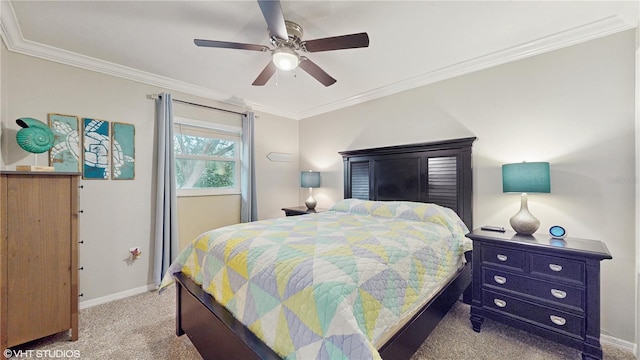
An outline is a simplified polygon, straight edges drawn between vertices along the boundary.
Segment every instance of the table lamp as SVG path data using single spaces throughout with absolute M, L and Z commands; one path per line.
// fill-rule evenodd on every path
M 528 209 L 528 202 L 527 193 L 550 193 L 550 171 L 548 162 L 523 162 L 521 163 L 506 164 L 502 166 L 502 170 L 503 192 L 516 192 L 521 193 L 521 207 L 518 213 L 511 217 L 510 222 L 511 227 L 519 234 L 524 235 L 530 235 L 537 231 L 540 225 L 539 220 L 532 215 Z
M 320 172 L 315 172 L 310 170 L 310 171 L 301 172 L 301 187 L 305 188 L 309 188 L 309 197 L 306 199 L 305 204 L 308 209 L 314 209 L 317 203 L 312 194 L 312 188 L 316 188 L 320 187 Z

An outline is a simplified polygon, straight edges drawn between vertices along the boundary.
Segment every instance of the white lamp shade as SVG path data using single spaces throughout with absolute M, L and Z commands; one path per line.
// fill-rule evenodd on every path
M 298 66 L 299 62 L 299 57 L 293 50 L 286 47 L 282 47 L 277 49 L 273 51 L 272 60 L 277 68 L 283 71 L 289 71 L 294 69 Z

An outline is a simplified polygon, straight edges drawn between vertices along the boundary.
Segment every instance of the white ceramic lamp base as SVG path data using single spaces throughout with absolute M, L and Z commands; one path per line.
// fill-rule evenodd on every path
M 540 221 L 531 214 L 528 209 L 528 201 L 527 194 L 523 193 L 521 196 L 521 207 L 518 213 L 511 217 L 510 222 L 511 227 L 519 234 L 524 235 L 531 235 L 538 230 L 540 225 Z
M 313 198 L 312 193 L 312 188 L 309 188 L 309 197 L 306 199 L 305 204 L 306 205 L 308 209 L 315 209 L 316 205 L 317 205 L 317 201 Z

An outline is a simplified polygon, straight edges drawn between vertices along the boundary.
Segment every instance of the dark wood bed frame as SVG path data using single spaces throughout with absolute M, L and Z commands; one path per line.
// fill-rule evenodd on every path
M 469 228 L 472 229 L 471 197 L 472 190 L 471 177 L 471 146 L 476 137 L 417 144 L 340 152 L 344 161 L 344 198 L 354 197 L 373 200 L 398 200 L 432 202 L 454 209 Z M 272 349 L 267 346 L 200 287 L 182 273 L 176 273 L 176 334 L 180 336 L 186 333 L 204 359 L 282 359 Z M 403 327 L 379 349 L 382 359 L 409 359 L 417 350 L 462 294 L 465 302 L 470 303 L 471 255 L 469 251 L 465 256 L 468 262 L 443 289 L 435 296 Z

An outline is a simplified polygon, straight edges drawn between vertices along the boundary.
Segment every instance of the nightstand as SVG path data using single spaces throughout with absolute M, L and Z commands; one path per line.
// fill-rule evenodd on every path
M 326 209 L 319 208 L 313 209 L 309 209 L 305 206 L 298 206 L 296 207 L 290 207 L 282 208 L 282 209 L 285 213 L 286 216 L 293 216 L 324 212 L 328 210 Z
M 489 318 L 580 350 L 584 359 L 602 359 L 602 350 L 600 342 L 600 260 L 613 259 L 605 244 L 599 241 L 571 238 L 561 240 L 553 239 L 547 235 L 535 234 L 531 236 L 522 236 L 510 231 L 504 233 L 489 231 L 475 230 L 467 235 L 473 242 L 471 323 L 475 332 L 480 332 L 484 318 Z

